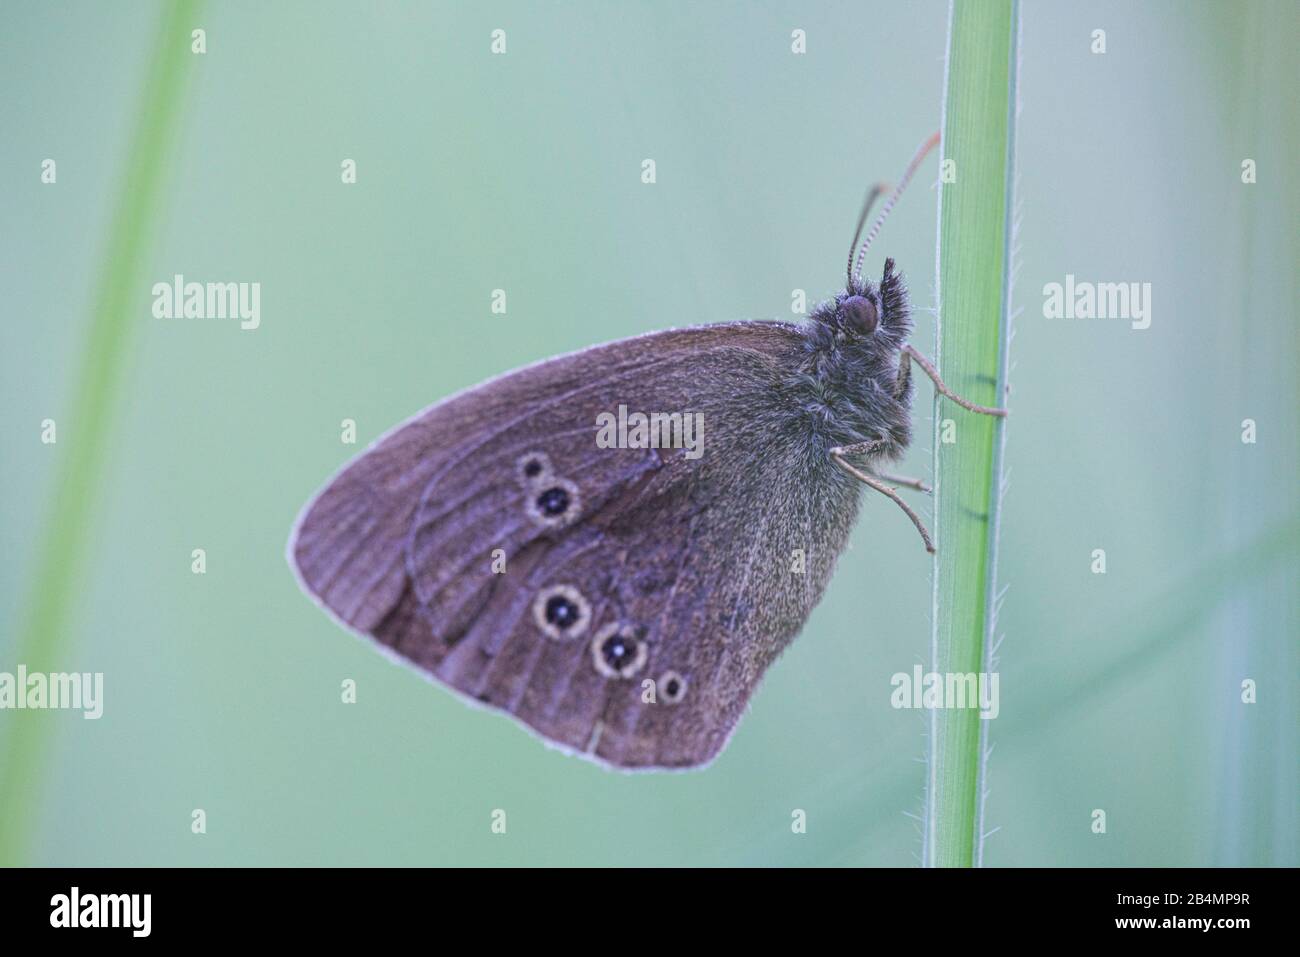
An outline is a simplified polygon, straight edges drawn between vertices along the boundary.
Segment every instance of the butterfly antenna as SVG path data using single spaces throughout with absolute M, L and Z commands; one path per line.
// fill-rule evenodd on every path
M 940 134 L 937 130 L 920 146 L 885 204 L 858 251 L 849 276 L 851 285 L 856 284 L 860 277 L 862 265 L 865 255 L 903 191 L 927 155 L 940 141 Z
M 854 262 L 854 255 L 867 217 L 876 199 L 888 188 L 886 183 L 878 182 L 871 187 L 863 204 L 848 254 L 847 272 L 848 286 L 853 286 Z

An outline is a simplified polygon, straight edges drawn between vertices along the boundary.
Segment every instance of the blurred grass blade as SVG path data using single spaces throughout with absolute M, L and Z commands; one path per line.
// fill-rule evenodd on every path
M 1105 621 L 1063 621 L 1061 643 L 1086 641 L 1091 634 L 1107 634 L 1122 652 L 1070 678 L 1064 686 L 1051 682 L 1031 688 L 998 718 L 1001 746 L 1024 750 L 1026 740 L 1045 734 L 1060 734 L 1060 726 L 1081 721 L 1080 711 L 1152 679 L 1173 657 L 1194 654 L 1196 641 L 1208 641 L 1213 633 L 1202 626 L 1213 613 L 1262 580 L 1287 574 L 1300 556 L 1300 516 L 1298 512 L 1230 551 L 1216 553 L 1154 599 L 1146 598 L 1109 613 Z M 910 762 L 871 768 L 870 786 L 863 788 L 861 767 L 843 766 L 818 778 L 817 799 L 825 802 L 826 826 L 807 836 L 815 849 L 809 858 L 859 866 L 871 846 L 879 842 L 875 833 L 896 823 L 899 810 L 915 797 L 919 775 L 912 773 Z M 756 866 L 778 859 L 787 837 L 753 839 L 746 845 L 747 861 Z M 721 866 L 741 852 L 734 844 L 720 844 L 701 862 Z
M 936 358 L 943 377 L 952 390 L 981 405 L 1002 405 L 1006 395 L 1014 157 L 1014 134 L 1019 6 L 1014 0 L 951 4 L 942 145 L 944 177 L 940 195 L 937 292 L 940 318 Z M 990 672 L 1002 464 L 1005 420 L 968 413 L 941 399 L 936 406 L 935 471 L 936 543 L 931 669 L 940 674 Z M 977 864 L 983 830 L 982 807 L 986 722 L 970 707 L 931 711 L 923 859 L 925 866 L 971 866 Z M 944 433 L 955 434 L 955 442 L 943 444 Z
M 44 527 L 28 607 L 14 652 L 14 664 L 25 664 L 30 671 L 77 671 L 66 657 L 70 613 L 76 595 L 85 594 L 79 582 L 104 467 L 104 457 L 119 389 L 121 368 L 134 325 L 144 319 L 130 313 L 132 299 L 148 286 L 143 272 L 150 231 L 155 222 L 186 79 L 191 68 L 191 30 L 197 26 L 198 0 L 163 4 L 163 21 L 151 60 L 110 227 L 73 398 L 66 417 L 49 516 Z M 33 827 L 41 759 L 46 751 L 52 716 L 39 711 L 21 713 L 6 720 L 5 752 L 0 771 L 0 865 L 19 865 Z

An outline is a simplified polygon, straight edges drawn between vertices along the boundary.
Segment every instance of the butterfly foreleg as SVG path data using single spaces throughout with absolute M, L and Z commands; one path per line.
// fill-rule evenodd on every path
M 917 350 L 911 344 L 905 344 L 902 349 L 900 364 L 899 382 L 904 383 L 910 374 L 910 360 L 914 359 L 933 382 L 938 392 L 969 411 L 993 416 L 1004 417 L 1007 413 L 1007 409 L 987 407 L 973 403 L 951 391 L 943 381 L 937 369 Z

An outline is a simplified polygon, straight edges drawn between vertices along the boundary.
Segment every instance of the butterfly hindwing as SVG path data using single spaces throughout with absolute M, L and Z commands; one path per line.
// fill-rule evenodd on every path
M 611 344 L 521 370 L 432 407 L 381 441 L 337 477 L 304 512 L 290 550 L 304 585 L 340 619 L 465 696 L 506 712 L 556 744 L 620 767 L 687 767 L 707 762 L 721 749 L 767 666 L 797 631 L 820 595 L 852 522 L 857 494 L 808 488 L 806 472 L 772 428 L 782 351 L 794 347 L 793 334 L 778 324 L 745 323 L 676 331 Z M 698 413 L 703 417 L 702 454 L 694 459 L 681 448 L 601 448 L 595 414 L 620 407 L 643 412 Z M 793 577 L 790 555 L 810 550 L 802 577 Z

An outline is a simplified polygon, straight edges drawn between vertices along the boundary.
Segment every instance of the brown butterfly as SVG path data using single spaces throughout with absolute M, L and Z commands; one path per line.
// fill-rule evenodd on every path
M 766 669 L 795 636 L 820 598 L 854 524 L 864 483 L 899 503 L 933 550 L 922 522 L 888 483 L 926 486 L 878 471 L 905 451 L 910 438 L 912 359 L 934 380 L 939 391 L 972 411 L 1001 415 L 954 396 L 908 340 L 911 327 L 906 290 L 890 259 L 878 284 L 860 278 L 861 261 L 882 222 L 937 135 L 918 152 L 859 250 L 858 239 L 879 186 L 868 195 L 850 249 L 847 288 L 801 323 L 744 321 L 665 331 L 597 346 L 511 372 L 433 405 L 387 434 L 342 470 L 306 505 L 290 536 L 288 555 L 303 588 L 347 628 L 369 636 L 405 662 L 474 701 L 507 713 L 555 745 L 607 765 L 630 769 L 685 768 L 706 764 L 722 750 Z M 622 433 L 629 408 L 662 427 Z M 693 448 L 684 445 L 683 422 L 700 423 Z M 609 425 L 618 414 L 620 439 L 611 444 Z

